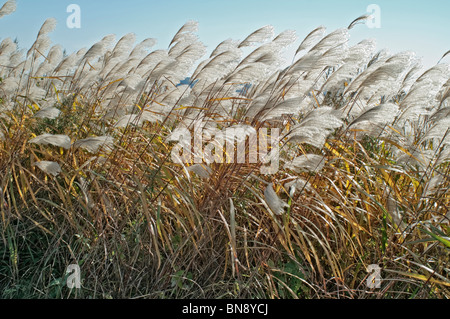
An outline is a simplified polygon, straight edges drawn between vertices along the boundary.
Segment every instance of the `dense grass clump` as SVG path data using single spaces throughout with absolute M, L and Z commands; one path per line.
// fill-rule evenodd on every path
M 88 49 L 65 55 L 60 45 L 51 46 L 48 35 L 54 28 L 54 19 L 45 21 L 32 48 L 23 53 L 10 38 L 0 42 L 0 298 L 429 298 L 448 298 L 450 294 L 449 166 L 450 153 L 449 122 L 450 68 L 442 63 L 424 71 L 411 51 L 392 55 L 386 51 L 375 52 L 375 42 L 368 40 L 348 47 L 349 29 L 339 29 L 326 35 L 324 26 L 315 29 L 302 41 L 290 66 L 283 67 L 283 51 L 297 40 L 295 32 L 288 30 L 275 36 L 271 25 L 261 28 L 242 41 L 225 40 L 205 59 L 206 49 L 196 36 L 197 24 L 189 21 L 180 29 L 167 50 L 149 50 L 157 42 L 151 38 L 135 45 L 135 36 L 129 33 L 116 42 L 111 34 Z M 264 132 L 257 138 L 270 141 L 277 128 L 280 136 L 267 150 L 280 161 L 278 170 L 266 172 L 267 163 L 249 161 L 252 141 L 247 137 L 246 160 L 211 161 L 193 147 L 190 162 L 174 161 L 172 154 L 179 131 L 205 135 L 202 148 L 209 143 L 206 132 L 217 139 L 226 128 L 238 128 L 246 132 Z M 66 269 L 71 263 L 81 266 L 81 289 L 68 289 Z M 370 288 L 366 283 L 369 264 L 381 266 L 381 288 Z

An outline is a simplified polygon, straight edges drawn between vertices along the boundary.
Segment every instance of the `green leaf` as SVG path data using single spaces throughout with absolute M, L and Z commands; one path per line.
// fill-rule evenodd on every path
M 450 248 L 450 239 L 447 238 L 449 237 L 445 237 L 445 238 L 435 234 L 425 229 L 421 228 L 420 229 L 421 231 L 429 235 L 446 246 L 448 248 Z

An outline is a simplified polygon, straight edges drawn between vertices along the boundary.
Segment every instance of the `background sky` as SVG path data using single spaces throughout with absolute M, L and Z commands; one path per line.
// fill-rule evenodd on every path
M 357 25 L 351 32 L 351 44 L 355 44 L 365 38 L 377 39 L 377 49 L 388 48 L 392 53 L 411 50 L 421 57 L 425 66 L 432 67 L 450 48 L 450 0 L 430 0 L 426 1 L 408 0 L 321 0 L 317 1 L 307 0 L 133 0 L 17 0 L 17 12 L 0 19 L 0 38 L 10 37 L 19 39 L 19 47 L 30 48 L 43 22 L 50 17 L 56 18 L 58 22 L 57 28 L 50 36 L 54 43 L 62 45 L 69 53 L 84 47 L 89 47 L 108 34 L 116 34 L 116 39 L 130 32 L 135 33 L 138 41 L 151 37 L 159 40 L 155 49 L 166 48 L 175 33 L 187 20 L 195 20 L 199 22 L 199 38 L 208 47 L 209 53 L 222 41 L 229 38 L 241 40 L 260 27 L 270 24 L 274 26 L 276 34 L 290 28 L 296 31 L 299 39 L 292 48 L 293 52 L 304 37 L 315 28 L 321 25 L 327 26 L 327 33 L 342 27 L 347 27 L 351 21 L 365 13 L 369 4 L 377 4 L 381 9 L 381 29 L 369 28 L 364 24 Z M 69 29 L 65 24 L 70 13 L 65 12 L 67 7 L 71 3 L 81 6 L 81 29 Z M 7 1 L 0 0 L 0 5 Z M 449 56 L 444 60 L 450 60 Z

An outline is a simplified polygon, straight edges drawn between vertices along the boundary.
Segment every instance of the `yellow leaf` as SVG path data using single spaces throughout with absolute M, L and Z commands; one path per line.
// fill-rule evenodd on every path
M 450 282 L 446 282 L 432 278 L 427 278 L 426 276 L 419 274 L 415 273 L 399 272 L 398 273 L 403 275 L 409 277 L 425 281 L 443 285 L 450 287 Z

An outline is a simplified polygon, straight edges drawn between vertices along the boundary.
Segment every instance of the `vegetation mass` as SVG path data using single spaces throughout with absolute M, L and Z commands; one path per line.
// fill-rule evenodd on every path
M 439 63 L 425 71 L 412 51 L 392 54 L 386 50 L 376 51 L 375 40 L 366 40 L 349 47 L 348 40 L 355 23 L 327 34 L 325 27 L 314 29 L 300 44 L 290 64 L 283 61 L 286 49 L 298 39 L 290 29 L 275 35 L 273 26 L 264 26 L 241 41 L 226 39 L 206 57 L 206 48 L 196 35 L 197 23 L 189 21 L 177 32 L 167 50 L 151 50 L 157 40 L 150 38 L 136 44 L 135 34 L 128 34 L 117 40 L 110 34 L 91 47 L 67 55 L 59 45 L 52 45 L 49 36 L 57 21 L 48 18 L 42 26 L 32 47 L 24 51 L 10 38 L 1 40 L 0 50 L 0 298 L 448 298 L 450 294 L 449 238 L 450 80 L 449 64 Z M 245 132 L 267 132 L 259 137 L 269 141 L 275 128 L 280 132 L 276 147 L 270 144 L 271 157 L 279 159 L 279 170 L 265 175 L 265 162 L 212 161 L 195 152 L 188 163 L 173 160 L 174 137 L 181 128 L 211 137 L 228 128 L 239 128 Z M 66 269 L 71 263 L 81 266 L 81 288 L 68 289 Z M 374 264 L 381 266 L 381 287 L 370 286 L 368 267 Z M 8 1 L 0 10 L 0 18 L 14 11 L 14 1 Z M 194 163 L 193 157 L 200 156 L 202 163 Z

